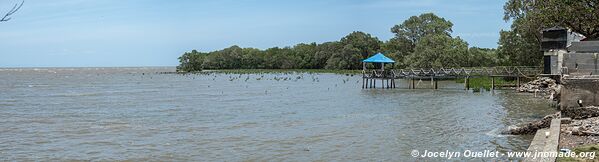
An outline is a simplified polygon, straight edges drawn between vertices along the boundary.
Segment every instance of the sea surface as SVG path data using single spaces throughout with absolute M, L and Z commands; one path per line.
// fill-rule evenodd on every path
M 126 68 L 0 68 L 0 161 L 58 161 L 71 160 L 194 161 L 425 161 L 446 161 L 442 158 L 424 159 L 411 157 L 412 150 L 445 151 L 525 151 L 533 136 L 515 136 L 499 135 L 498 131 L 511 125 L 540 118 L 555 111 L 544 99 L 507 90 L 474 92 L 463 90 L 463 85 L 450 81 L 440 81 L 438 90 L 432 90 L 429 80 L 418 81 L 418 89 L 407 89 L 407 81 L 397 80 L 399 89 L 361 89 L 361 75 L 302 73 L 243 74 L 211 73 L 182 75 L 157 73 L 175 71 L 172 67 Z

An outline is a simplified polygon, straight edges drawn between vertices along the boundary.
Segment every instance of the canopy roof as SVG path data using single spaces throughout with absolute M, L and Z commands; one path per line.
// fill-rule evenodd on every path
M 387 57 L 381 53 L 378 53 L 373 56 L 362 61 L 362 62 L 373 63 L 394 63 L 395 61 Z

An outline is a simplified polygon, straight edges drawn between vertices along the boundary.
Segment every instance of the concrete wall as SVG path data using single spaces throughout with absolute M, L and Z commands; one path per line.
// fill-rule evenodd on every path
M 579 100 L 583 100 L 583 106 L 599 106 L 599 78 L 563 78 L 562 81 L 563 88 L 559 91 L 561 92 L 560 99 L 560 110 L 566 110 L 570 108 L 578 108 L 579 106 L 577 102 Z
M 562 65 L 567 68 L 567 72 L 565 69 L 563 73 L 563 74 L 580 75 L 588 75 L 592 74 L 595 75 L 599 75 L 599 62 L 598 57 L 599 59 L 599 54 L 595 53 L 568 53 L 563 55 L 563 60 Z
M 564 66 L 563 65 L 564 55 L 568 52 L 565 50 L 553 50 L 551 51 L 546 51 L 544 52 L 544 56 L 551 56 L 550 67 L 551 65 L 551 73 L 549 74 L 557 75 L 561 75 L 562 73 L 562 69 L 560 68 Z

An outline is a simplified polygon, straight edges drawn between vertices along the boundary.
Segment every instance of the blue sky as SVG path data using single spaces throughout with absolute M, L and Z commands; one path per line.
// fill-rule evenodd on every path
M 496 48 L 500 29 L 508 29 L 510 24 L 502 20 L 504 1 L 490 0 L 374 0 L 370 1 L 354 0 L 288 0 L 220 0 L 216 1 L 186 0 L 169 1 L 165 0 L 26 0 L 22 9 L 12 16 L 12 20 L 0 23 L 0 67 L 87 67 L 110 66 L 174 66 L 178 64 L 177 59 L 183 52 L 195 49 L 202 51 L 212 51 L 236 45 L 263 49 L 276 46 L 291 46 L 300 43 L 335 41 L 353 31 L 364 31 L 384 41 L 394 36 L 389 29 L 412 16 L 427 12 L 432 12 L 453 22 L 453 36 L 459 36 L 473 46 Z M 2 0 L 0 4 L 0 12 L 2 14 L 20 0 Z

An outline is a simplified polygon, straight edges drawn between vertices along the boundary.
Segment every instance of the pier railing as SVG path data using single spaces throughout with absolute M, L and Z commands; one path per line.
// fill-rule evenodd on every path
M 517 66 L 501 66 L 497 67 L 484 67 L 462 68 L 443 68 L 435 69 L 431 68 L 427 69 L 422 68 L 418 69 L 412 69 L 384 70 L 380 69 L 370 70 L 362 70 L 363 78 L 362 88 L 376 88 L 376 84 L 375 80 L 381 80 L 381 87 L 386 88 L 396 88 L 395 79 L 410 79 L 411 80 L 410 88 L 415 88 L 415 79 L 431 79 L 434 89 L 438 89 L 437 80 L 449 78 L 465 78 L 465 89 L 469 89 L 469 78 L 478 77 L 491 77 L 491 81 L 492 89 L 495 89 L 495 77 L 513 77 L 517 79 L 517 83 L 516 86 L 520 87 L 520 78 L 529 78 L 541 75 L 543 71 L 543 67 Z
M 486 76 L 501 77 L 532 77 L 540 75 L 543 71 L 542 67 L 520 66 L 500 66 L 498 67 L 458 68 L 440 68 L 436 69 L 432 68 L 424 69 L 426 68 L 412 69 L 402 69 L 382 70 L 378 69 L 374 70 L 364 70 L 362 75 L 366 78 L 396 79 L 407 78 L 450 78 L 473 77 L 482 77 Z

